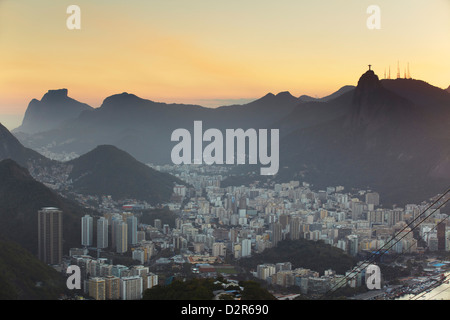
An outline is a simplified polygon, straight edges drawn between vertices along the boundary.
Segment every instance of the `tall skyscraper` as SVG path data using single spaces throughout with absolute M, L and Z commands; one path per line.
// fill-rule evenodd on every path
M 365 203 L 361 202 L 353 202 L 352 205 L 352 220 L 360 220 L 362 216 L 365 209 L 366 211 L 367 206 Z
M 290 226 L 290 239 L 295 240 L 301 239 L 300 238 L 300 229 L 301 219 L 298 217 L 294 217 L 291 219 Z
M 111 229 L 111 249 L 114 250 L 116 249 L 116 235 L 117 225 L 123 221 L 122 217 L 119 215 L 114 215 L 111 219 L 110 227 Z
M 122 221 L 119 221 L 119 222 L 115 224 L 115 236 L 116 252 L 119 253 L 124 253 L 127 251 L 128 245 L 128 240 L 127 233 L 128 227 L 126 223 Z
M 241 255 L 242 257 L 246 257 L 251 255 L 251 240 L 249 239 L 244 239 L 242 242 L 241 249 L 242 247 Z
M 438 249 L 440 251 L 445 251 L 446 249 L 446 227 L 445 223 L 439 223 L 437 226 L 437 231 Z
M 109 244 L 108 241 L 108 220 L 104 217 L 102 217 L 97 220 L 97 248 L 102 249 L 107 248 Z
M 279 222 L 282 226 L 283 229 L 287 229 L 286 228 L 290 221 L 290 216 L 286 214 L 281 214 L 279 217 Z
M 137 218 L 134 216 L 128 216 L 126 220 L 128 231 L 127 229 L 128 239 L 128 243 L 129 245 L 133 245 L 137 244 Z
M 277 246 L 278 242 L 282 240 L 282 235 L 283 237 L 282 230 L 282 224 L 277 222 L 272 224 L 272 242 L 274 247 Z
M 353 256 L 355 256 L 358 254 L 359 248 L 359 241 L 357 236 L 355 235 L 349 235 L 348 237 L 347 235 L 348 249 L 348 253 Z
M 63 220 L 62 211 L 57 208 L 51 207 L 45 207 L 38 211 L 38 256 L 40 260 L 48 264 L 59 264 L 62 260 L 63 224 Z
M 82 246 L 88 247 L 93 245 L 93 218 L 89 215 L 86 214 L 85 216 L 81 218 L 81 231 L 82 233 L 81 238 Z

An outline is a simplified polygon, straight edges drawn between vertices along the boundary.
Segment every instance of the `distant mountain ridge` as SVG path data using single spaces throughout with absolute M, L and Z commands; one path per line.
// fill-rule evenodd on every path
M 63 211 L 63 251 L 67 253 L 70 248 L 81 246 L 81 216 L 94 213 L 93 210 L 82 207 L 77 203 L 62 196 L 34 178 L 30 173 L 27 166 L 37 172 L 44 171 L 51 171 L 54 166 L 72 166 L 71 177 L 74 181 L 74 191 L 81 193 L 97 195 L 113 195 L 115 200 L 135 199 L 147 201 L 152 204 L 169 203 L 175 183 L 184 184 L 182 181 L 166 173 L 159 172 L 139 162 L 123 151 L 111 146 L 100 146 L 89 153 L 73 160 L 69 163 L 61 163 L 47 159 L 37 153 L 22 146 L 4 127 L 0 127 L 0 143 L 5 151 L 14 151 L 7 154 L 3 152 L 0 159 L 0 240 L 5 239 L 16 243 L 36 256 L 37 252 L 37 212 L 43 207 L 57 207 Z M 13 298 L 16 294 L 16 286 L 20 281 L 11 284 L 0 276 L 0 284 L 11 289 L 10 295 L 4 295 L 0 288 L 0 297 Z M 3 250 L 0 250 L 0 270 L 9 273 L 14 271 L 14 261 L 2 261 Z M 33 291 L 32 285 L 30 292 L 18 292 L 19 297 L 31 295 Z M 25 164 L 21 166 L 14 160 L 15 156 Z M 22 256 L 22 250 L 15 253 Z M 27 254 L 23 252 L 23 257 L 27 259 Z M 52 284 L 44 284 L 50 288 Z
M 33 99 L 29 104 L 24 116 L 22 124 L 17 128 L 14 131 L 32 134 L 46 131 L 57 128 L 67 120 L 78 117 L 81 112 L 87 110 L 92 110 L 93 108 L 85 103 L 81 103 L 69 97 L 68 96 L 68 89 L 60 89 L 56 90 L 50 90 L 43 96 L 41 100 Z
M 286 91 L 275 94 L 270 93 L 259 99 L 243 105 L 224 106 L 213 109 L 197 105 L 175 104 L 168 104 L 144 99 L 132 94 L 125 92 L 107 97 L 99 108 L 87 111 L 82 111 L 78 117 L 65 123 L 64 127 L 33 135 L 22 135 L 17 128 L 14 133 L 24 145 L 34 149 L 50 146 L 51 150 L 56 153 L 65 152 L 74 152 L 78 154 L 84 154 L 99 145 L 113 145 L 129 153 L 139 161 L 146 163 L 164 164 L 170 161 L 170 152 L 172 145 L 170 138 L 171 132 L 178 128 L 192 128 L 194 120 L 202 120 L 204 129 L 215 128 L 222 130 L 229 128 L 270 128 L 275 121 L 280 120 L 294 110 L 302 101 Z
M 284 169 L 279 175 L 285 178 L 301 178 L 314 183 L 317 188 L 340 184 L 349 187 L 370 188 L 380 192 L 385 203 L 419 202 L 440 192 L 450 184 L 450 133 L 448 124 L 450 120 L 450 95 L 442 95 L 443 102 L 424 104 L 423 101 L 439 100 L 431 86 L 425 83 L 419 83 L 414 80 L 404 80 L 401 84 L 379 80 L 373 71 L 369 70 L 361 76 L 355 89 L 347 94 L 321 105 L 322 109 L 333 110 L 337 109 L 344 111 L 333 118 L 310 127 L 304 127 L 292 132 L 281 141 L 280 154 L 286 155 L 279 160 Z M 414 94 L 423 96 L 418 105 L 405 97 L 404 85 L 413 87 Z M 294 122 L 293 115 L 285 121 Z M 417 84 L 423 92 L 418 92 Z
M 175 184 L 186 184 L 170 174 L 157 171 L 139 162 L 127 153 L 113 146 L 107 145 L 103 145 L 97 147 L 91 151 L 73 160 L 66 163 L 73 167 L 69 177 L 73 182 L 73 190 L 81 194 L 102 196 L 111 195 L 115 200 L 132 199 L 144 200 L 154 205 L 169 202 L 173 192 L 173 188 Z
M 143 99 L 132 94 L 124 93 L 107 97 L 99 108 L 89 111 L 84 111 L 76 118 L 66 122 L 63 128 L 55 129 L 19 139 L 30 148 L 50 147 L 53 152 L 73 152 L 84 154 L 100 145 L 113 145 L 127 152 L 140 162 L 160 164 L 171 163 L 170 153 L 175 143 L 169 140 L 174 129 L 184 128 L 192 132 L 194 120 L 203 120 L 203 130 L 214 128 L 221 130 L 229 128 L 276 128 L 280 130 L 280 171 L 276 179 L 298 179 L 312 183 L 319 187 L 330 184 L 375 188 L 387 198 L 388 193 L 394 202 L 398 199 L 418 201 L 422 190 L 424 198 L 440 190 L 443 184 L 448 184 L 450 155 L 448 151 L 450 131 L 450 94 L 421 80 L 407 79 L 379 79 L 372 69 L 362 75 L 356 86 L 345 86 L 327 97 L 316 99 L 307 96 L 295 97 L 288 92 L 270 93 L 248 104 L 227 106 L 211 109 L 196 105 L 169 104 Z
M 122 200 L 126 198 L 141 200 L 145 200 L 154 205 L 170 202 L 174 184 L 186 185 L 183 181 L 167 173 L 161 173 L 138 161 L 130 155 L 114 146 L 108 145 L 102 145 L 79 157 L 67 162 L 54 161 L 47 158 L 35 151 L 25 147 L 4 127 L 0 125 L 0 160 L 12 160 L 36 176 L 40 176 L 42 172 L 51 171 L 57 167 L 66 167 L 70 173 L 69 179 L 72 179 L 71 190 L 81 194 L 104 195 L 113 195 L 115 200 Z
M 351 85 L 347 85 L 340 88 L 340 89 L 333 93 L 327 96 L 320 98 L 314 98 L 312 97 L 307 95 L 303 95 L 299 97 L 299 100 L 303 102 L 309 102 L 313 101 L 322 102 L 326 102 L 335 98 L 336 98 L 341 95 L 348 92 L 355 88 L 356 87 Z
M 42 165 L 48 165 L 51 161 L 37 152 L 29 148 L 24 147 L 16 137 L 5 127 L 0 123 L 0 160 L 7 159 L 13 159 L 21 165 L 25 167 L 34 162 L 39 163 Z

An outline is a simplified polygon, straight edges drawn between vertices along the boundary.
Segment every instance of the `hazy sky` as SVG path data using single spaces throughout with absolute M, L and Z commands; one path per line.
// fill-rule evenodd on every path
M 107 96 L 125 91 L 154 101 L 197 103 L 208 106 L 223 104 L 234 99 L 254 99 L 271 92 L 289 91 L 296 96 L 306 94 L 319 97 L 327 95 L 348 84 L 354 85 L 370 63 L 379 77 L 390 65 L 392 77 L 396 75 L 397 61 L 400 61 L 402 77 L 407 61 L 413 78 L 424 80 L 438 87 L 447 88 L 450 84 L 450 0 L 330 0 L 312 1 L 290 0 L 163 0 L 158 1 L 88 0 L 39 0 L 0 0 L 0 114 L 23 114 L 31 98 L 40 99 L 49 89 L 68 88 L 70 97 L 98 108 Z M 81 9 L 81 30 L 69 30 L 66 25 L 68 5 L 77 4 Z M 381 10 L 381 30 L 371 30 L 366 26 L 368 5 L 378 5 Z

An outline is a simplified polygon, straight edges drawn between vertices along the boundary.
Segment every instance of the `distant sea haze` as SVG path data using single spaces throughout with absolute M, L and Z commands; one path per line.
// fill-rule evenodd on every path
M 194 101 L 189 101 L 189 103 L 197 104 L 206 107 L 211 108 L 215 108 L 223 106 L 234 105 L 239 105 L 246 104 L 258 99 L 260 97 L 253 97 L 255 98 L 251 98 L 229 99 L 197 99 Z
M 15 128 L 19 127 L 22 122 L 23 116 L 24 115 L 18 114 L 0 114 L 0 123 L 1 123 L 9 130 L 15 129 Z

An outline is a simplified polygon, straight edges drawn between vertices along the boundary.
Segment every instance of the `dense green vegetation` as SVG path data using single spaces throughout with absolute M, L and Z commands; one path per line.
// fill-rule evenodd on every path
M 354 266 L 357 261 L 340 249 L 329 245 L 321 241 L 313 241 L 302 239 L 297 240 L 284 240 L 279 242 L 277 247 L 266 249 L 262 253 L 256 254 L 250 257 L 239 260 L 240 265 L 248 269 L 256 269 L 257 265 L 265 263 L 291 262 L 294 268 L 308 268 L 321 274 L 328 269 L 332 269 L 339 274 L 344 274 Z
M 222 181 L 221 182 L 221 186 L 222 188 L 226 188 L 230 186 L 248 186 L 255 183 L 257 181 L 261 181 L 261 176 L 256 174 L 250 173 L 246 174 L 244 174 L 238 175 L 237 174 L 228 176 Z
M 160 219 L 162 224 L 162 225 L 167 224 L 172 228 L 175 227 L 175 220 L 178 216 L 167 207 L 163 208 L 152 209 L 144 210 L 142 211 L 141 222 L 140 220 L 141 223 L 150 225 L 154 226 L 154 220 L 156 219 Z
M 384 264 L 380 264 L 380 270 L 384 281 L 392 281 L 398 279 L 398 278 L 407 277 L 411 275 L 411 267 L 406 268 L 402 268 L 397 266 L 392 266 Z
M 260 287 L 262 286 L 258 283 L 254 281 L 242 281 L 244 282 L 240 282 L 240 285 L 245 288 L 244 289 L 242 293 L 242 300 L 274 300 L 276 299 L 266 288 Z
M 62 275 L 52 268 L 41 262 L 29 252 L 16 243 L 4 239 L 0 236 L 0 300 L 12 300 L 16 299 L 23 300 L 32 300 L 37 299 L 41 300 L 56 299 L 66 290 L 65 281 Z
M 161 286 L 159 285 L 145 291 L 143 297 L 144 300 L 211 300 L 213 297 L 213 291 L 222 289 L 222 286 L 214 284 L 215 279 L 193 279 L 185 281 L 177 280 L 166 286 Z
M 95 195 L 111 195 L 115 200 L 132 199 L 144 200 L 152 204 L 163 203 L 169 201 L 172 195 L 174 183 L 184 184 L 181 180 L 169 174 L 157 171 L 138 161 L 127 153 L 113 146 L 107 145 L 102 145 L 76 159 L 70 161 L 69 164 L 74 165 L 69 177 L 73 180 L 73 185 L 74 191 L 84 194 Z
M 81 240 L 80 230 L 81 226 L 81 217 L 86 213 L 88 213 L 86 209 L 80 207 L 76 203 L 61 197 L 41 183 L 33 179 L 26 169 L 20 166 L 12 160 L 7 159 L 0 162 L 0 234 L 8 239 L 18 243 L 33 254 L 37 254 L 37 231 L 38 211 L 43 207 L 57 207 L 63 211 L 63 225 L 64 251 L 66 252 L 72 247 L 79 247 Z
M 52 160 L 48 159 L 39 153 L 31 149 L 24 147 L 14 135 L 10 133 L 8 129 L 0 123 L 0 140 L 1 144 L 0 153 L 0 160 L 8 159 L 12 159 L 20 165 L 25 167 L 30 162 L 44 166 L 50 165 L 54 162 Z
M 38 211 L 43 207 L 57 207 L 63 211 L 63 249 L 66 253 L 69 248 L 79 246 L 80 242 L 80 217 L 88 212 L 73 202 L 61 197 L 41 183 L 33 179 L 27 170 L 12 160 L 8 159 L 0 161 L 0 299 L 18 299 L 22 300 L 37 299 L 55 299 L 66 290 L 65 282 L 61 274 L 37 259 L 37 231 Z
M 208 279 L 199 279 L 197 278 L 184 281 L 178 280 L 173 281 L 171 284 L 164 286 L 159 285 L 144 291 L 143 300 L 211 300 L 214 296 L 212 291 L 224 289 L 220 283 L 214 284 L 219 279 L 206 278 Z M 254 281 L 242 281 L 238 283 L 243 288 L 242 292 L 238 286 L 226 289 L 228 290 L 235 289 L 239 291 L 242 300 L 273 300 L 276 298 L 258 283 Z M 231 294 L 226 296 L 231 300 Z

